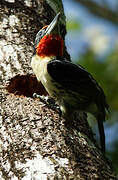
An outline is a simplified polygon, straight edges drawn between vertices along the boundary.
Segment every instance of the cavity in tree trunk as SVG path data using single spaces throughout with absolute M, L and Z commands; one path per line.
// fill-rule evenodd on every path
M 47 93 L 41 84 L 37 82 L 36 78 L 33 74 L 30 64 L 31 58 L 33 54 L 33 43 L 36 33 L 45 25 L 49 24 L 55 15 L 60 11 L 62 15 L 60 26 L 63 38 L 65 38 L 66 32 L 66 25 L 65 17 L 61 0 L 24 0 L 22 1 L 18 0 L 10 1 L 1 0 L 0 3 L 0 88 L 0 148 L 0 179 L 34 179 L 38 180 L 43 179 L 87 179 L 102 179 L 116 179 L 110 163 L 108 161 L 103 155 L 97 145 L 86 119 L 86 114 L 82 113 L 77 117 L 73 123 L 67 124 L 63 118 L 60 118 L 58 114 L 49 108 L 38 99 L 33 99 L 32 95 L 34 92 L 46 95 Z M 65 47 L 65 56 L 69 58 L 69 56 Z

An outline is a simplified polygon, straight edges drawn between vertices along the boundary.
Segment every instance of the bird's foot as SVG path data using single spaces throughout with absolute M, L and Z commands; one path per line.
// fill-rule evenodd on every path
M 62 114 L 59 106 L 55 103 L 54 99 L 48 96 L 41 95 L 34 93 L 33 96 L 33 98 L 38 98 L 50 108 L 55 111 L 59 114 L 60 117 L 61 115 Z

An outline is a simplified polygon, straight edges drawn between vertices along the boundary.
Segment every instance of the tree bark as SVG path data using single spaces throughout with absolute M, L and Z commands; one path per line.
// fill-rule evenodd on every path
M 45 25 L 50 23 L 54 16 L 60 11 L 62 15 L 60 23 L 62 36 L 65 38 L 66 32 L 65 19 L 62 2 L 57 0 L 24 0 L 22 1 L 18 0 L 10 1 L 1 0 L 0 3 L 0 76 L 0 154 L 0 180 L 17 179 L 34 179 L 38 180 L 51 179 L 70 179 L 89 180 L 99 179 L 103 180 L 105 179 L 116 180 L 116 177 L 111 165 L 107 159 L 103 155 L 94 139 L 93 134 L 86 120 L 86 114 L 82 113 L 75 117 L 74 121 L 70 123 L 59 117 L 59 115 L 37 99 L 33 99 L 32 96 L 33 92 L 46 95 L 47 93 L 40 83 L 37 82 L 36 78 L 33 74 L 31 69 L 30 62 L 33 52 L 33 43 L 35 36 L 39 29 Z M 65 47 L 65 56 L 69 58 L 69 56 Z

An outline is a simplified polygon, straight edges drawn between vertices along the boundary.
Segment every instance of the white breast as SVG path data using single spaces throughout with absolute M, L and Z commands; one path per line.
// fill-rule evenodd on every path
M 47 61 L 42 59 L 38 56 L 36 55 L 37 56 L 33 56 L 31 61 L 31 65 L 34 72 L 38 80 L 41 81 L 44 75 L 45 70 L 46 72 L 48 60 Z
M 31 65 L 34 72 L 36 76 L 38 81 L 41 81 L 48 93 L 52 96 L 53 96 L 53 92 L 57 90 L 56 85 L 55 87 L 55 83 L 52 83 L 52 79 L 50 75 L 48 74 L 47 69 L 47 65 L 48 63 L 51 59 L 49 57 L 41 58 L 40 57 L 36 55 L 37 56 L 33 56 L 32 58 Z

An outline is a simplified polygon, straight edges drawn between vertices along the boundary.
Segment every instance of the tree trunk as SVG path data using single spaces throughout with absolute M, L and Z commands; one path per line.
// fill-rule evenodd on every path
M 0 180 L 17 179 L 34 179 L 38 180 L 53 179 L 72 179 L 87 180 L 92 179 L 111 180 L 116 178 L 112 169 L 111 165 L 99 149 L 87 122 L 85 113 L 79 114 L 71 124 L 64 121 L 64 119 L 59 117 L 59 115 L 37 99 L 33 99 L 32 96 L 33 92 L 46 95 L 47 93 L 41 84 L 37 82 L 36 78 L 33 74 L 31 69 L 30 62 L 33 52 L 33 43 L 36 34 L 40 28 L 47 24 L 49 24 L 57 12 L 61 12 L 62 16 L 60 25 L 63 38 L 64 38 L 66 33 L 65 18 L 63 10 L 62 2 L 57 0 L 9 0 L 10 1 L 1 0 L 0 3 L 0 79 L 0 157 Z M 69 58 L 69 56 L 65 49 L 65 56 Z

